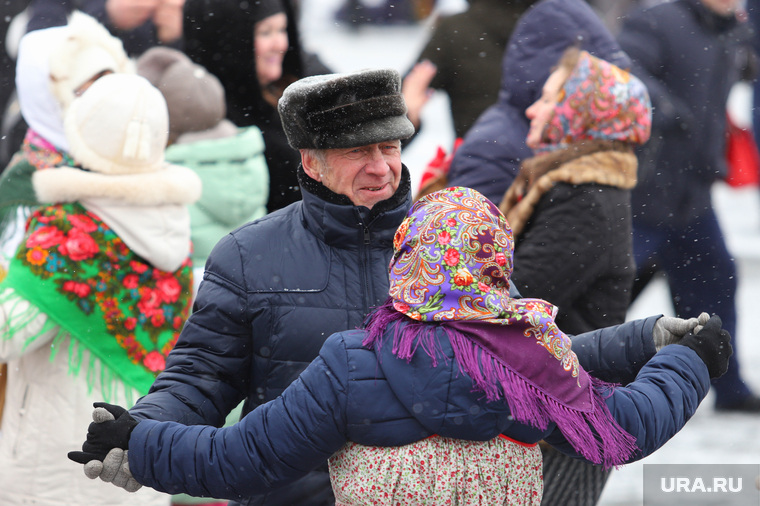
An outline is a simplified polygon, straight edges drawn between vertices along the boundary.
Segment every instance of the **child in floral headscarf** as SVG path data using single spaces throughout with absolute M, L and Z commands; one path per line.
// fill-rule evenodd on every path
M 720 319 L 714 316 L 698 334 L 690 334 L 654 355 L 653 333 L 662 319 L 658 316 L 579 336 L 578 354 L 572 350 L 569 338 L 554 324 L 555 307 L 540 299 L 513 299 L 509 294 L 513 242 L 511 230 L 496 206 L 472 189 L 451 188 L 424 196 L 412 208 L 396 234 L 390 269 L 390 300 L 371 314 L 364 329 L 336 333 L 327 339 L 317 359 L 278 398 L 254 409 L 235 425 L 221 428 L 136 419 L 120 406 L 98 403 L 82 451 L 69 452 L 69 458 L 98 473 L 112 467 L 113 454 L 128 454 L 128 467 L 120 466 L 108 475 L 121 475 L 117 485 L 133 490 L 141 484 L 168 491 L 237 499 L 289 484 L 329 459 L 336 504 L 538 504 L 541 498 L 540 439 L 545 439 L 568 454 L 608 467 L 641 459 L 663 445 L 682 427 L 707 393 L 710 376 L 725 372 L 729 335 L 720 329 Z M 582 365 L 600 358 L 595 374 L 633 373 L 629 387 L 616 387 L 589 376 Z M 619 339 L 623 346 L 608 346 Z
M 545 298 L 558 306 L 557 324 L 567 333 L 576 334 L 625 322 L 635 271 L 632 240 L 631 191 L 637 180 L 637 159 L 633 148 L 648 141 L 651 125 L 651 107 L 646 88 L 634 75 L 584 51 L 573 48 L 566 51 L 544 85 L 541 97 L 525 111 L 531 123 L 526 143 L 537 155 L 525 160 L 518 175 L 500 205 L 516 235 L 514 284 L 523 296 Z M 551 457 L 563 461 L 562 480 L 578 503 L 594 504 L 601 493 L 608 471 L 565 458 L 545 446 L 546 504 L 569 502 L 568 497 L 555 497 Z M 566 479 L 569 465 L 578 472 L 600 475 L 597 479 Z M 596 484 L 590 491 L 575 482 Z

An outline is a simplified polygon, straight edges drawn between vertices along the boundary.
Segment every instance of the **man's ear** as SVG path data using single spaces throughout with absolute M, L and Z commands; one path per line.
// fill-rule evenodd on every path
M 321 168 L 320 161 L 315 157 L 312 154 L 309 150 L 304 150 L 300 150 L 303 170 L 306 174 L 313 179 L 321 183 Z

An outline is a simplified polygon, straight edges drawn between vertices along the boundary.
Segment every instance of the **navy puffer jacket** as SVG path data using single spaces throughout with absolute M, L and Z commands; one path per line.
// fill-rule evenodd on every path
M 553 423 L 544 431 L 512 420 L 505 401 L 486 402 L 481 392 L 473 391 L 473 381 L 459 369 L 445 330 L 436 330 L 441 353 L 446 357 L 433 366 L 428 354 L 419 349 L 409 363 L 392 355 L 392 326 L 386 332 L 385 341 L 372 351 L 361 346 L 365 333 L 359 329 L 330 336 L 318 357 L 281 396 L 248 414 L 239 424 L 220 429 L 143 421 L 134 428 L 129 444 L 129 463 L 132 474 L 141 483 L 163 491 L 235 499 L 285 485 L 311 471 L 349 440 L 365 445 L 404 445 L 434 434 L 460 439 L 487 440 L 501 433 L 520 441 L 534 444 L 542 439 L 575 457 L 575 452 Z M 624 381 L 635 378 L 628 386 L 616 388 L 606 401 L 610 411 L 623 428 L 635 437 L 639 451 L 631 460 L 642 458 L 666 443 L 690 418 L 709 389 L 708 368 L 691 348 L 671 344 L 655 355 L 651 335 L 656 316 L 577 336 L 572 343 L 582 365 L 599 376 Z
M 359 327 L 368 313 L 388 297 L 388 266 L 395 232 L 411 205 L 409 172 L 404 166 L 401 186 L 393 197 L 374 206 L 372 210 L 351 205 L 347 197 L 333 193 L 301 172 L 303 200 L 239 228 L 220 240 L 210 254 L 193 311 L 167 361 L 165 370 L 158 376 L 151 389 L 130 411 L 134 418 L 176 421 L 187 425 L 202 424 L 222 426 L 229 412 L 245 399 L 243 414 L 281 394 L 318 354 L 325 340 L 333 333 Z M 248 498 L 244 504 L 330 504 L 332 493 L 325 465 L 324 470 L 311 475 L 299 484 L 297 498 L 282 490 L 282 497 Z
M 540 96 L 543 85 L 565 49 L 575 44 L 595 55 L 623 68 L 630 67 L 630 60 L 587 3 L 582 0 L 542 0 L 530 8 L 519 21 L 510 39 L 502 64 L 502 79 L 498 102 L 485 110 L 468 132 L 463 143 L 456 152 L 450 167 L 449 184 L 453 186 L 464 186 L 478 190 L 493 202 L 499 203 L 518 172 L 522 161 L 534 154 L 525 144 L 529 124 L 524 111 Z

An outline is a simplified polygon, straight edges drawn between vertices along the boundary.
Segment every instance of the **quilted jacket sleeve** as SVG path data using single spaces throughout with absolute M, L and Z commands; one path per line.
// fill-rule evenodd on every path
M 664 445 L 681 429 L 694 413 L 709 390 L 710 382 L 707 367 L 694 351 L 687 347 L 676 344 L 663 347 L 641 370 L 634 381 L 627 386 L 615 388 L 606 400 L 607 405 L 612 415 L 624 430 L 636 438 L 636 445 L 639 451 L 634 454 L 629 462 L 644 458 Z M 577 457 L 573 449 L 564 439 L 558 429 L 545 441 L 563 452 Z
M 235 425 L 219 429 L 206 426 L 186 426 L 172 422 L 142 421 L 133 430 L 129 445 L 129 463 L 132 474 L 140 483 L 171 494 L 184 492 L 194 496 L 206 496 L 238 500 L 288 484 L 322 464 L 345 443 L 346 407 L 348 367 L 345 344 L 340 334 L 335 334 L 327 340 L 319 356 L 280 397 L 255 409 Z
M 581 334 L 572 337 L 572 348 L 578 357 L 580 363 L 586 371 L 595 377 L 607 382 L 626 385 L 634 380 L 642 367 L 655 355 L 656 351 L 652 336 L 652 332 L 655 322 L 663 315 L 656 315 L 645 319 L 635 320 L 626 323 Z
M 159 374 L 147 395 L 140 399 L 130 412 L 137 419 L 171 420 L 190 425 L 195 424 L 223 425 L 227 414 L 239 404 L 248 391 L 251 363 L 251 325 L 248 313 L 244 287 L 234 280 L 241 278 L 244 266 L 237 242 L 233 235 L 226 235 L 215 247 L 208 261 L 206 274 L 198 292 L 193 312 L 187 321 L 174 348 L 168 356 L 165 370 Z

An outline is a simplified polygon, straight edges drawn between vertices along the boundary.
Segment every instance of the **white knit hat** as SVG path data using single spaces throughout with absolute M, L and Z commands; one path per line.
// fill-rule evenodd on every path
M 160 90 L 166 99 L 169 112 L 170 136 L 172 142 L 182 134 L 208 130 L 219 124 L 225 117 L 226 109 L 224 88 L 220 81 L 203 67 L 195 63 L 181 51 L 169 47 L 157 46 L 149 49 L 138 58 L 136 63 L 137 73 L 145 78 Z
M 160 170 L 164 164 L 164 153 L 168 136 L 168 113 L 165 99 L 159 90 L 150 84 L 146 79 L 135 74 L 111 74 L 100 78 L 80 97 L 73 101 L 65 115 L 64 128 L 69 144 L 69 152 L 75 161 L 91 171 L 107 174 L 126 174 L 150 172 Z
M 105 27 L 94 18 L 79 11 L 74 11 L 66 27 L 66 36 L 50 50 L 50 75 L 52 92 L 65 110 L 75 97 L 75 90 L 99 73 L 106 71 L 117 73 L 135 73 L 135 63 L 127 57 L 121 40 L 111 35 Z

